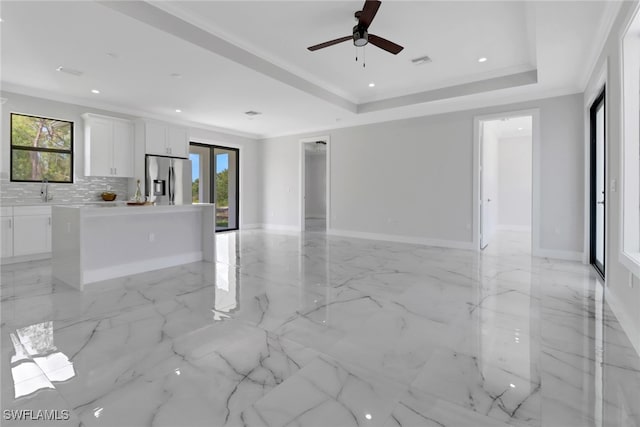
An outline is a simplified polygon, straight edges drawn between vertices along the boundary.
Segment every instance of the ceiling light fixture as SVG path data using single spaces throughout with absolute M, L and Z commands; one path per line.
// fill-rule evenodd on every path
M 521 127 L 519 127 L 518 130 L 521 131 L 524 129 Z
M 92 89 L 91 92 L 95 94 L 100 94 L 100 91 L 96 89 Z
M 176 113 L 180 113 L 183 111 L 180 109 L 176 109 L 175 111 Z
M 478 61 L 479 63 L 483 63 L 487 61 L 488 59 L 486 57 L 482 57 L 478 59 Z
M 424 56 L 412 59 L 411 62 L 415 65 L 421 65 L 432 62 L 432 59 L 428 56 Z
M 374 82 L 370 82 L 368 86 L 372 88 L 373 87 L 375 87 L 375 83 Z

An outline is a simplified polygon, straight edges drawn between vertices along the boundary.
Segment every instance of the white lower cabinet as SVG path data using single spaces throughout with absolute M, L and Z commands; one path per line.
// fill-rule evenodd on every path
M 1 243 L 0 250 L 0 257 L 5 258 L 13 256 L 13 207 L 2 207 L 0 210 L 0 239 Z
M 13 257 L 50 253 L 52 249 L 51 240 L 51 206 L 21 206 L 19 207 L 14 207 L 13 218 Z

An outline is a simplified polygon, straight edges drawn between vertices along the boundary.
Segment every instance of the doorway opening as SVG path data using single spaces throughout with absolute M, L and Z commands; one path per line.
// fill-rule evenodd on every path
M 328 228 L 329 212 L 329 137 L 319 137 L 301 141 L 301 211 L 300 222 L 302 231 L 326 232 Z
M 534 117 L 531 113 L 507 113 L 505 115 L 478 119 L 479 165 L 479 249 L 493 253 L 525 253 L 532 254 L 533 202 L 533 151 Z
M 606 144 L 605 121 L 605 88 L 601 92 L 590 107 L 590 234 L 590 262 L 601 277 L 605 278 L 605 248 L 606 194 L 605 182 L 606 172 Z
M 191 142 L 190 147 L 190 153 L 189 157 L 192 163 L 192 203 L 216 203 L 216 232 L 237 230 L 239 226 L 239 149 L 196 143 Z

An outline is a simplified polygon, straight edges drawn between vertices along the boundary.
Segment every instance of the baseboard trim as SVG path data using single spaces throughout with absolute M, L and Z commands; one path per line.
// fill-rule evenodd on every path
M 581 252 L 570 251 L 556 250 L 542 249 L 538 248 L 533 250 L 533 256 L 543 258 L 548 258 L 565 260 L 582 262 L 583 258 L 583 253 Z
M 359 238 L 371 240 L 375 240 L 388 241 L 402 243 L 416 244 L 428 246 L 456 249 L 473 250 L 473 242 L 464 242 L 438 239 L 420 238 L 406 236 L 385 234 L 374 233 L 354 231 L 335 229 L 328 229 L 327 234 L 343 237 Z
M 145 260 L 126 264 L 122 264 L 101 268 L 84 271 L 82 279 L 81 288 L 87 285 L 97 282 L 116 278 L 176 266 L 201 261 L 203 260 L 203 252 L 199 251 Z
M 38 254 L 17 256 L 12 257 L 0 258 L 0 265 L 6 265 L 18 263 L 50 259 L 53 257 L 51 251 L 46 253 L 42 253 Z
M 258 229 L 262 228 L 262 224 L 258 223 L 254 223 L 250 224 L 242 224 L 240 228 L 242 230 Z
M 297 226 L 282 225 L 276 224 L 261 224 L 260 228 L 270 231 L 281 231 L 296 232 L 300 232 L 300 228 Z
M 636 328 L 632 319 L 622 307 L 614 293 L 611 292 L 609 287 L 604 286 L 605 296 L 605 300 L 615 315 L 621 326 L 639 357 L 640 357 L 640 330 Z
M 512 231 L 527 232 L 531 232 L 531 226 L 523 225 L 497 225 L 496 229 L 502 231 Z

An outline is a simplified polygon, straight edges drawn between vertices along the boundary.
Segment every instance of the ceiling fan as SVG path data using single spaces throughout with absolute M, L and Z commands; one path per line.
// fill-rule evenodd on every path
M 308 47 L 308 50 L 315 51 L 324 48 L 350 40 L 353 40 L 355 47 L 362 47 L 369 43 L 395 55 L 402 51 L 404 47 L 373 34 L 368 34 L 368 29 L 376 14 L 382 1 L 376 0 L 366 0 L 361 11 L 355 11 L 355 18 L 359 21 L 353 28 L 353 32 L 351 36 L 347 36 Z

